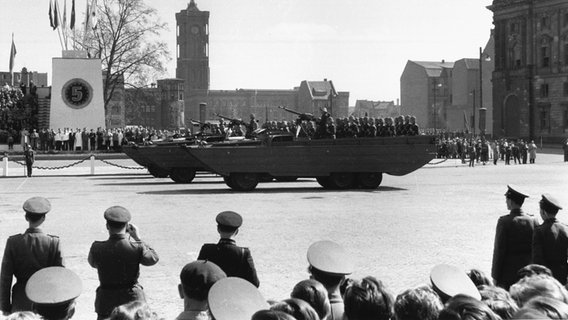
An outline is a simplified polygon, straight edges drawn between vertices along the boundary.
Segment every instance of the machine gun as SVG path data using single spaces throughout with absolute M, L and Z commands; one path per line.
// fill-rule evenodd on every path
M 295 110 L 287 108 L 283 106 L 278 106 L 278 108 L 282 109 L 288 112 L 298 115 L 298 120 L 301 121 L 305 120 L 306 121 L 316 121 L 316 123 L 319 119 L 312 114 L 310 113 L 301 113 Z
M 242 125 L 246 126 L 247 124 L 243 121 L 239 119 L 227 117 L 217 113 L 214 114 L 214 115 L 222 119 L 229 121 L 230 124 L 233 125 Z

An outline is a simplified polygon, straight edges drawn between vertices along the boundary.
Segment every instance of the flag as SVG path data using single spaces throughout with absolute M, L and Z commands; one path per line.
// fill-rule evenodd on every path
M 464 129 L 467 131 L 469 131 L 469 125 L 468 118 L 466 114 L 465 110 L 463 111 L 464 119 Z
M 70 29 L 74 29 L 75 21 L 75 0 L 72 0 L 71 19 L 70 17 Z
M 12 33 L 12 40 L 10 53 L 9 70 L 11 74 L 13 70 L 16 53 L 17 53 L 14 41 L 14 36 Z
M 91 26 L 93 30 L 97 28 L 97 21 L 98 23 L 97 16 L 97 0 L 92 0 L 91 5 L 89 12 L 90 14 L 90 18 L 89 18 Z
M 87 0 L 86 3 L 85 24 L 84 22 L 85 28 L 85 36 L 89 28 L 90 22 L 90 8 L 89 1 Z
M 67 24 L 66 11 L 66 1 L 68 0 L 63 0 L 64 2 L 64 9 L 62 23 L 62 28 L 65 29 Z
M 52 0 L 50 0 L 49 7 L 49 14 L 50 26 L 54 29 L 55 29 L 53 17 L 53 11 Z
M 55 0 L 54 5 L 54 13 L 53 11 L 54 19 L 53 17 L 54 23 L 53 28 L 54 30 L 58 28 L 59 27 L 58 10 L 58 0 Z

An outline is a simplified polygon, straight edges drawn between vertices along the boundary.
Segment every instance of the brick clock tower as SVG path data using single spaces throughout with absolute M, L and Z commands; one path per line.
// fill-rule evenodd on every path
M 189 97 L 189 93 L 193 90 L 198 89 L 207 90 L 209 87 L 209 12 L 199 10 L 194 0 L 191 0 L 186 9 L 176 14 L 177 32 L 177 39 L 176 54 L 177 58 L 176 77 L 185 80 L 185 96 Z

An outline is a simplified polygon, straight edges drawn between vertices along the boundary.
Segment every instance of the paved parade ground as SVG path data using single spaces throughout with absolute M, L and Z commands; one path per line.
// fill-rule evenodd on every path
M 140 228 L 141 238 L 153 246 L 161 257 L 159 263 L 151 267 L 141 267 L 140 283 L 144 286 L 150 305 L 164 318 L 173 319 L 183 308 L 183 302 L 178 295 L 179 272 L 185 264 L 195 259 L 202 243 L 218 241 L 214 217 L 220 211 L 233 210 L 242 214 L 244 223 L 237 238 L 237 244 L 250 247 L 258 272 L 261 291 L 266 299 L 287 299 L 294 284 L 307 277 L 306 250 L 312 242 L 323 239 L 333 240 L 343 245 L 353 254 L 357 267 L 354 277 L 373 275 L 384 281 L 395 295 L 407 288 L 427 282 L 429 270 L 436 264 L 449 263 L 465 269 L 477 268 L 490 273 L 493 240 L 497 218 L 507 212 L 504 195 L 508 182 L 521 186 L 532 196 L 525 202 L 524 209 L 538 217 L 538 201 L 542 192 L 552 193 L 568 208 L 568 165 L 559 154 L 538 154 L 536 164 L 505 166 L 503 162 L 470 168 L 454 160 L 429 165 L 404 177 L 385 176 L 378 190 L 325 191 L 312 179 L 303 179 L 290 183 L 261 183 L 255 191 L 247 193 L 232 192 L 218 176 L 200 174 L 192 184 L 175 184 L 171 180 L 153 178 L 143 170 L 124 169 L 116 167 L 97 167 L 95 175 L 91 177 L 88 165 L 57 171 L 37 170 L 33 178 L 24 178 L 22 166 L 11 163 L 9 177 L 0 177 L 0 249 L 3 253 L 6 238 L 27 228 L 21 206 L 28 197 L 41 195 L 51 200 L 52 208 L 43 227 L 46 232 L 61 236 L 66 266 L 79 274 L 83 281 L 84 289 L 78 300 L 77 319 L 94 319 L 94 298 L 98 280 L 96 270 L 88 266 L 87 257 L 91 242 L 108 238 L 103 217 L 104 210 L 113 205 L 121 205 L 132 211 L 133 223 Z M 125 166 L 136 167 L 135 163 L 129 160 L 112 160 Z M 568 209 L 559 213 L 559 220 L 568 221 Z M 52 165 L 63 165 L 71 161 L 58 161 Z M 47 165 L 48 161 L 38 161 L 37 165 Z

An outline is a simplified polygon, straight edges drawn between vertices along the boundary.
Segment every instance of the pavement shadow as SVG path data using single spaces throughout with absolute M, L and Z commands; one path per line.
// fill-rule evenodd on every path
M 201 189 L 171 190 L 164 190 L 152 191 L 138 192 L 138 194 L 155 195 L 189 195 L 193 194 L 197 195 L 206 194 L 248 194 L 252 193 L 263 194 L 294 193 L 304 193 L 308 192 L 327 193 L 341 192 L 344 193 L 375 193 L 397 191 L 405 191 L 408 189 L 393 187 L 379 187 L 378 189 L 370 190 L 356 189 L 339 191 L 337 190 L 327 190 L 317 186 L 312 187 L 288 188 L 285 187 L 271 188 L 258 188 L 253 191 L 246 192 L 236 191 L 232 190 L 228 187 L 220 189 Z M 301 199 L 318 199 L 319 197 L 310 196 Z

